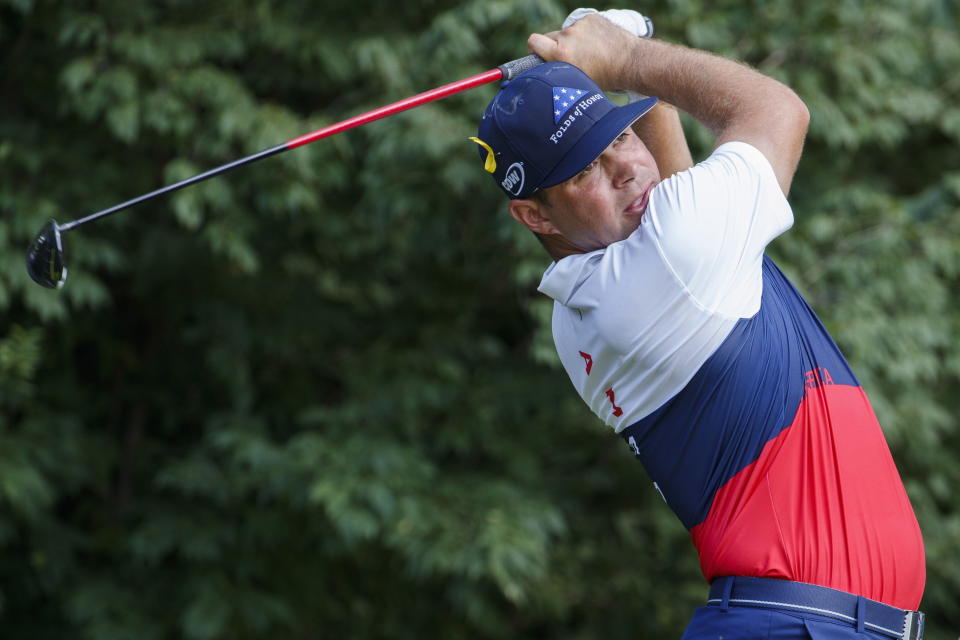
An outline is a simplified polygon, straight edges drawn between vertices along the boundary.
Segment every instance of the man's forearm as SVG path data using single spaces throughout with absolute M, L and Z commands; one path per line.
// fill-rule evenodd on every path
M 783 84 L 743 64 L 707 52 L 657 40 L 633 40 L 619 75 L 624 87 L 650 95 L 655 95 L 689 113 L 715 133 L 722 142 L 729 138 L 731 130 L 753 136 L 762 133 L 789 137 L 796 126 L 796 120 L 805 109 L 796 94 Z
M 634 131 L 641 139 L 656 160 L 662 180 L 676 173 L 691 168 L 693 162 L 677 110 L 669 104 L 661 100 L 653 109 L 633 124 Z

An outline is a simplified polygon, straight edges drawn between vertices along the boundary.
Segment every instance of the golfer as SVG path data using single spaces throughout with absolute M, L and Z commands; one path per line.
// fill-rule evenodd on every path
M 548 61 L 501 87 L 483 115 L 476 138 L 485 167 L 509 198 L 509 214 L 536 234 L 553 260 L 538 289 L 554 300 L 553 334 L 560 359 L 578 393 L 594 412 L 621 435 L 652 478 L 655 488 L 689 531 L 711 590 L 689 625 L 683 639 L 921 638 L 924 617 L 917 612 L 925 582 L 924 549 L 919 527 L 871 405 L 837 346 L 797 291 L 764 252 L 768 243 L 791 227 L 794 218 L 786 197 L 801 153 L 809 116 L 804 104 L 790 88 L 741 64 L 707 53 L 633 35 L 600 15 L 588 15 L 563 31 L 529 36 L 529 49 Z M 710 157 L 692 167 L 674 109 L 649 97 L 618 108 L 601 91 L 630 90 L 658 98 L 692 115 L 717 135 Z

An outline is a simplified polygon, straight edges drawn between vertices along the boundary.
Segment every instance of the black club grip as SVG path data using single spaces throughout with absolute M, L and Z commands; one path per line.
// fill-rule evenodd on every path
M 544 63 L 544 60 L 536 54 L 531 54 L 522 58 L 516 59 L 503 64 L 497 67 L 502 73 L 502 79 L 505 81 L 511 80 L 518 75 L 539 65 Z

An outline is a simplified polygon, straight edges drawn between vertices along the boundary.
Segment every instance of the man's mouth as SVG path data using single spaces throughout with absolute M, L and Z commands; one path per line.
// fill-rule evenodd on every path
M 624 210 L 627 215 L 641 216 L 646 212 L 649 202 L 650 193 L 655 185 L 651 183 L 639 197 L 628 205 L 628 207 Z

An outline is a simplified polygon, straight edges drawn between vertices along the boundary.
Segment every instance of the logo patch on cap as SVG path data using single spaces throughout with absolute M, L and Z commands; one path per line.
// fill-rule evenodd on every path
M 553 106 L 554 124 L 558 124 L 569 109 L 573 107 L 578 99 L 587 93 L 585 90 L 566 87 L 552 87 L 553 97 Z
M 525 174 L 524 167 L 522 162 L 516 162 L 508 167 L 506 174 L 501 183 L 502 188 L 510 194 L 517 196 L 523 191 L 525 180 Z

